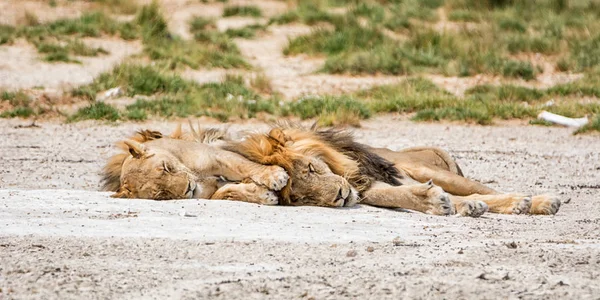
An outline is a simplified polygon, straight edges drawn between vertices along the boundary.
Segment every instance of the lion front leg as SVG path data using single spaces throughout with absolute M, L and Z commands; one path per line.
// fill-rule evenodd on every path
M 273 165 L 262 165 L 251 161 L 237 154 L 230 152 L 228 152 L 216 158 L 221 170 L 221 175 L 232 181 L 240 181 L 250 179 L 256 183 L 256 184 L 263 185 L 269 189 L 276 191 L 283 189 L 287 184 L 289 176 L 285 170 L 281 167 Z
M 391 208 L 401 208 L 414 210 L 428 214 L 441 215 L 449 215 L 455 213 L 454 206 L 450 201 L 448 195 L 439 187 L 430 182 L 422 184 L 416 184 L 397 186 L 393 186 L 380 182 L 376 182 L 372 187 L 363 193 L 364 198 L 361 203 L 375 206 Z
M 218 189 L 210 198 L 214 200 L 232 200 L 267 205 L 278 205 L 278 196 L 272 191 L 263 186 L 258 185 L 254 183 L 229 183 Z

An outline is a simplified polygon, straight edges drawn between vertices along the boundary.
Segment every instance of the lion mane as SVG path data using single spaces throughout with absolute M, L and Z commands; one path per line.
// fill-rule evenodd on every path
M 229 143 L 225 149 L 239 154 L 251 160 L 261 164 L 271 164 L 280 166 L 289 172 L 293 166 L 292 161 L 298 156 L 309 156 L 318 158 L 328 165 L 332 172 L 347 179 L 350 184 L 360 192 L 364 192 L 376 181 L 382 181 L 394 186 L 399 186 L 402 175 L 393 163 L 376 154 L 369 151 L 367 147 L 354 141 L 353 135 L 349 131 L 334 129 L 319 130 L 315 125 L 309 129 L 294 125 L 287 124 L 275 126 L 268 134 L 253 134 L 246 136 L 243 141 Z M 290 182 L 281 192 L 284 200 L 289 199 L 289 190 Z

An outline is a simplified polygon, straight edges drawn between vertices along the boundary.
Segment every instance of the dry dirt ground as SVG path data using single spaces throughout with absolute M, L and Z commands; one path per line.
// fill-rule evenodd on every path
M 113 142 L 146 127 L 168 132 L 176 126 L 175 121 L 109 125 L 91 122 L 64 124 L 53 121 L 38 122 L 39 127 L 27 127 L 32 121 L 0 120 L 0 299 L 140 298 L 301 299 L 355 298 L 359 299 L 446 298 L 600 299 L 600 164 L 598 135 L 572 136 L 569 129 L 506 124 L 496 127 L 438 124 L 416 124 L 391 116 L 381 116 L 365 123 L 355 133 L 360 142 L 397 149 L 418 145 L 435 145 L 451 150 L 468 176 L 505 191 L 559 194 L 566 202 L 556 216 L 516 216 L 488 214 L 481 218 L 440 217 L 361 206 L 350 209 L 271 207 L 236 202 L 197 200 L 159 202 L 112 199 L 107 192 L 99 192 L 98 173 L 107 157 L 114 153 Z M 404 79 L 391 76 L 340 76 L 313 73 L 323 64 L 323 58 L 285 57 L 280 53 L 290 37 L 311 31 L 304 25 L 273 26 L 256 40 L 235 40 L 247 60 L 270 79 L 274 89 L 290 99 L 309 93 L 343 93 Z M 142 44 L 114 39 L 85 39 L 87 43 L 107 49 L 110 55 L 81 59 L 82 65 L 41 62 L 34 48 L 22 40 L 0 47 L 0 89 L 35 89 L 58 94 L 93 80 L 95 76 L 142 50 Z M 78 16 L 92 4 L 78 0 L 69 6 L 50 7 L 47 1 L 0 0 L 0 23 L 20 24 L 26 12 L 34 12 L 41 21 Z M 188 39 L 187 21 L 194 15 L 221 17 L 224 4 L 182 0 L 163 0 L 162 5 L 172 31 Z M 287 9 L 284 1 L 233 1 L 260 5 L 266 18 L 220 18 L 217 24 L 220 30 L 262 21 Z M 456 95 L 475 84 L 498 83 L 503 79 L 480 76 L 463 78 L 428 76 L 433 81 Z M 581 77 L 577 74 L 564 74 L 545 69 L 534 81 L 512 83 L 542 88 Z M 220 80 L 226 72 L 247 72 L 243 70 L 186 70 L 184 76 L 202 82 Z M 231 124 L 231 130 L 262 129 L 262 123 Z M 453 25 L 443 17 L 438 27 L 447 28 Z
M 501 190 L 559 194 L 566 202 L 556 216 L 522 216 L 486 214 L 483 218 L 441 217 L 362 206 L 350 209 L 272 207 L 225 201 L 189 200 L 160 202 L 109 198 L 109 193 L 98 192 L 98 172 L 106 158 L 115 151 L 111 146 L 116 139 L 146 126 L 167 132 L 175 128 L 175 122 L 110 125 L 84 122 L 75 124 L 39 123 L 42 128 L 26 128 L 30 121 L 0 120 L 0 150 L 2 161 L 0 176 L 0 299 L 134 298 L 305 299 L 338 299 L 461 298 L 596 299 L 600 296 L 600 203 L 598 191 L 600 164 L 598 135 L 572 136 L 568 129 L 537 127 L 508 124 L 496 127 L 411 123 L 393 116 L 382 116 L 365 123 L 354 133 L 361 142 L 396 149 L 417 145 L 435 145 L 449 149 L 469 176 Z M 232 131 L 264 129 L 262 123 L 231 124 Z

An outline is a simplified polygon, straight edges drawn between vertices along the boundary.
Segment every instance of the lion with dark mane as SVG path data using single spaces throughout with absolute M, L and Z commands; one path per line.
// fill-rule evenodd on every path
M 410 209 L 430 214 L 445 215 L 456 213 L 467 216 L 479 216 L 486 211 L 509 214 L 556 214 L 561 202 L 552 196 L 542 195 L 532 197 L 521 194 L 503 194 L 472 180 L 465 178 L 456 162 L 443 150 L 431 147 L 412 148 L 399 151 L 370 147 L 356 142 L 350 133 L 343 130 L 308 128 L 287 125 L 276 126 L 267 134 L 250 134 L 239 140 L 226 140 L 218 147 L 228 153 L 236 154 L 250 162 L 265 166 L 280 166 L 290 175 L 286 185 L 276 193 L 280 205 L 351 206 L 359 202 L 365 204 L 383 207 Z M 180 147 L 193 147 L 192 144 L 201 144 L 207 141 L 195 134 L 193 138 L 186 138 L 181 135 L 162 140 L 173 141 L 179 139 Z M 263 184 L 250 178 L 229 178 L 225 176 L 226 181 L 239 181 L 248 186 L 266 188 Z M 245 199 L 251 192 L 231 195 L 226 199 L 255 202 Z M 224 195 L 215 193 L 211 197 L 216 200 Z M 229 188 L 239 183 L 229 183 Z M 203 153 L 196 153 L 199 160 Z

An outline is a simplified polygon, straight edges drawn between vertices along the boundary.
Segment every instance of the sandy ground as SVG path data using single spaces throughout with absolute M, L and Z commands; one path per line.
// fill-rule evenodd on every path
M 110 125 L 87 122 L 74 124 L 40 123 L 41 128 L 22 128 L 30 122 L 19 120 L 0 120 L 0 154 L 3 160 L 0 177 L 0 299 L 139 298 L 341 299 L 462 298 L 597 299 L 600 294 L 600 204 L 598 183 L 600 178 L 599 140 L 597 135 L 572 136 L 568 129 L 525 126 L 510 123 L 497 127 L 411 123 L 392 116 L 383 116 L 367 122 L 354 132 L 360 141 L 396 149 L 417 145 L 435 145 L 450 149 L 469 176 L 501 190 L 559 194 L 566 203 L 556 216 L 519 216 L 487 214 L 482 218 L 441 217 L 362 206 L 348 209 L 273 207 L 225 201 L 189 200 L 162 202 L 113 199 L 98 190 L 98 172 L 104 161 L 114 150 L 111 146 L 115 139 L 147 126 L 168 132 L 176 126 L 174 122 Z M 232 124 L 231 131 L 265 128 L 261 123 Z

